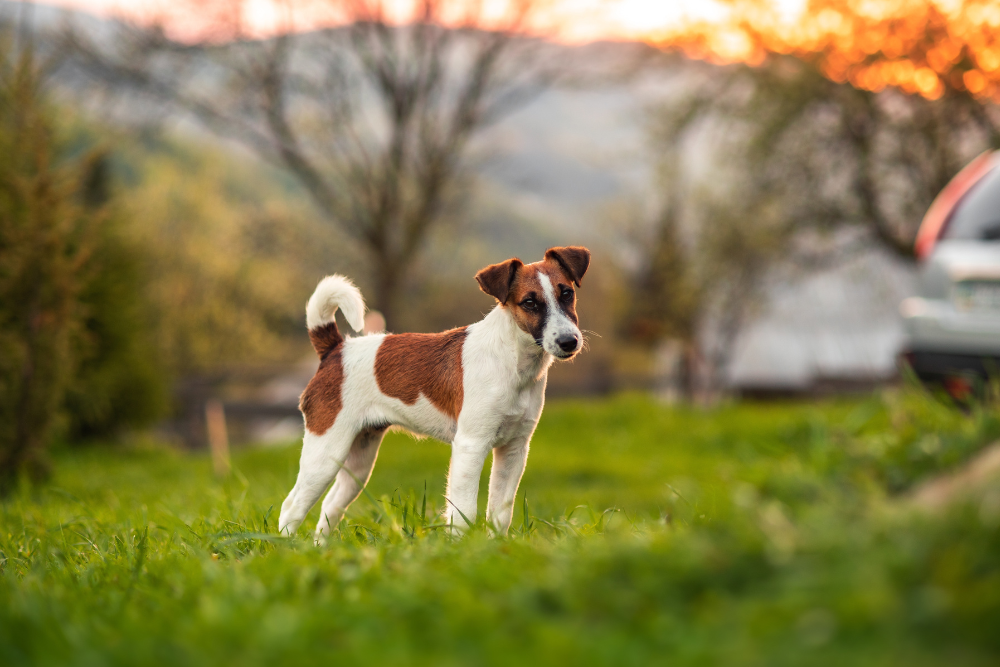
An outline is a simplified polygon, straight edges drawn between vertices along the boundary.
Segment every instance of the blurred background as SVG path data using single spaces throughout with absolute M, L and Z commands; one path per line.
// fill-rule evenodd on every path
M 587 354 L 550 372 L 549 395 L 604 394 L 630 388 L 704 406 L 728 399 L 866 391 L 899 378 L 898 355 L 916 350 L 912 317 L 927 319 L 931 301 L 921 272 L 960 197 L 993 167 L 983 168 L 939 210 L 920 254 L 914 242 L 934 200 L 965 166 L 1000 143 L 1000 7 L 992 0 L 493 0 L 258 0 L 150 1 L 54 0 L 49 4 L 0 1 L 0 476 L 8 486 L 22 470 L 44 475 L 48 446 L 150 432 L 189 448 L 215 443 L 288 443 L 302 434 L 296 400 L 318 364 L 305 331 L 304 305 L 319 279 L 333 271 L 351 276 L 380 315 L 369 320 L 371 330 L 437 331 L 474 322 L 494 305 L 472 279 L 478 268 L 514 256 L 533 262 L 551 245 L 587 245 L 594 255 L 578 307 L 591 344 Z M 980 258 L 969 280 L 979 342 L 933 339 L 933 354 L 994 355 L 997 258 Z

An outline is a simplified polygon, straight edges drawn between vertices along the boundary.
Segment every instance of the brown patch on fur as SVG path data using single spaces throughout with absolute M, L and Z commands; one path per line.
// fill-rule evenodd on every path
M 339 346 L 344 340 L 335 322 L 333 321 L 323 325 L 309 331 L 309 336 L 313 346 L 321 360 L 333 349 Z
M 512 286 L 506 306 L 509 310 L 520 328 L 536 340 L 540 342 L 546 319 L 546 303 L 541 281 L 543 276 L 538 262 L 525 266 L 519 273 Z
M 341 349 L 338 347 L 328 351 L 315 374 L 300 397 L 299 407 L 304 417 L 307 430 L 317 435 L 322 435 L 333 425 L 342 407 L 343 370 Z
M 546 260 L 553 260 L 561 266 L 567 276 L 572 279 L 575 285 L 579 287 L 583 277 L 589 267 L 591 254 L 587 248 L 578 246 L 570 246 L 566 247 L 556 247 L 548 249 L 545 254 Z
M 463 384 L 462 351 L 467 332 L 463 327 L 440 333 L 432 334 L 409 333 L 388 335 L 380 345 L 375 358 L 375 377 L 380 390 L 386 395 L 400 400 L 408 405 L 413 405 L 422 393 L 436 408 L 457 421 L 462 408 L 464 388 Z
M 523 264 L 518 258 L 513 258 L 501 263 L 491 265 L 479 271 L 475 277 L 482 291 L 494 297 L 502 304 L 506 303 L 516 276 Z

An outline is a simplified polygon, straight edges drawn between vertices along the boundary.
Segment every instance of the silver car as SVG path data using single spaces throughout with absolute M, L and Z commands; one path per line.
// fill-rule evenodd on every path
M 941 382 L 953 396 L 962 397 L 970 392 L 977 381 L 987 377 L 1000 377 L 1000 155 L 999 151 L 980 156 L 955 177 L 935 200 L 922 223 L 917 239 L 916 252 L 921 261 L 917 296 L 906 299 L 899 305 L 906 332 L 906 346 L 902 356 L 918 376 L 925 381 Z

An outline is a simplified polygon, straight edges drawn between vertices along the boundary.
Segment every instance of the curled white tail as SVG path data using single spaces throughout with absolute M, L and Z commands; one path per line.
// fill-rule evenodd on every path
M 341 309 L 349 325 L 357 332 L 361 332 L 364 326 L 364 318 L 365 306 L 363 298 L 357 287 L 346 277 L 339 275 L 331 275 L 323 279 L 318 285 L 307 305 L 306 311 L 308 329 L 312 330 L 329 323 L 334 320 L 337 309 Z

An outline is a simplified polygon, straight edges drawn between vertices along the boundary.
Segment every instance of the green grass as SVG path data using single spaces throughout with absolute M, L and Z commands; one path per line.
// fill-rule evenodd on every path
M 222 482 L 213 479 L 207 457 L 153 446 L 79 448 L 57 454 L 55 478 L 0 503 L 0 665 L 178 664 L 193 665 L 345 664 L 418 664 L 993 665 L 1000 659 L 1000 497 L 993 491 L 936 516 L 910 510 L 904 492 L 920 479 L 959 464 L 1000 435 L 1000 417 L 991 409 L 963 414 L 910 389 L 867 399 L 819 403 L 736 404 L 709 411 L 663 407 L 643 397 L 553 402 L 547 407 L 533 442 L 510 537 L 495 540 L 482 525 L 458 541 L 436 529 L 449 450 L 439 443 L 389 434 L 368 490 L 327 545 L 312 545 L 310 523 L 291 539 L 275 536 L 277 509 L 296 476 L 298 448 L 239 451 L 233 476 Z

